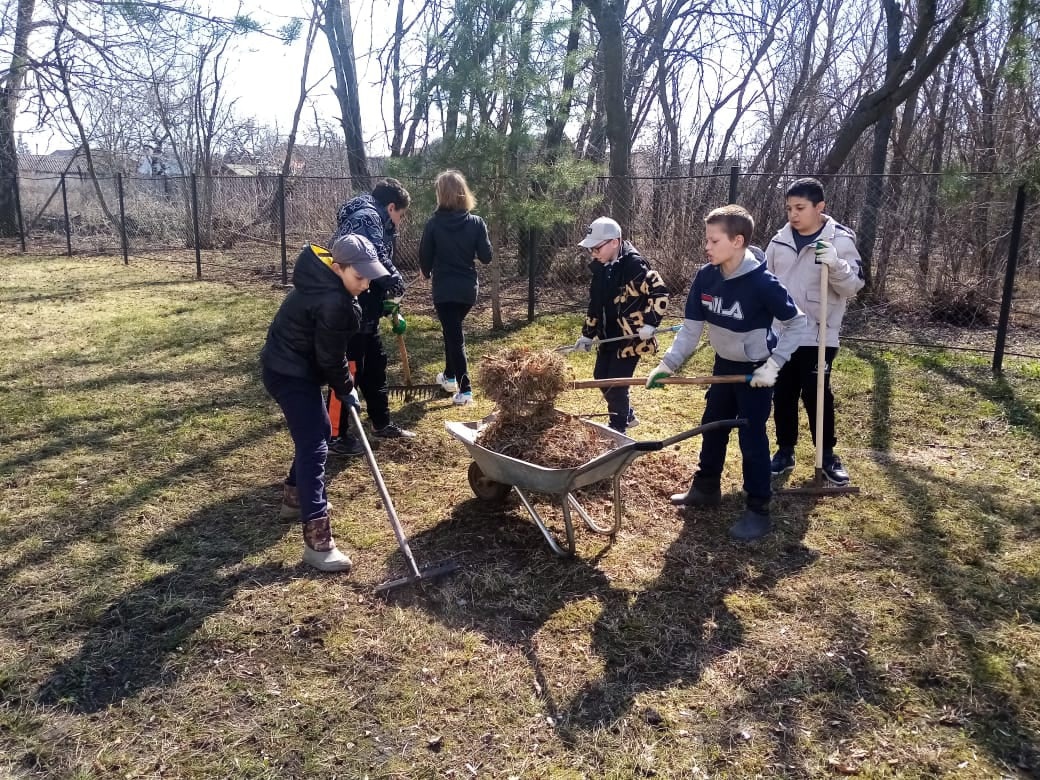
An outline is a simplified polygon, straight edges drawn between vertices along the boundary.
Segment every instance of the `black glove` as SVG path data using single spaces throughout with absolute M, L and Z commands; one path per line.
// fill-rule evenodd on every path
M 399 298 L 403 296 L 405 291 L 405 286 L 403 278 L 397 273 L 395 273 L 372 281 L 370 286 L 377 291 L 381 299 L 394 298 Z

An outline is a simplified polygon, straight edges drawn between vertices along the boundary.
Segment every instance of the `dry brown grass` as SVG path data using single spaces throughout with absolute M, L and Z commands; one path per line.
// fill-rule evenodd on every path
M 331 486 L 337 536 L 356 560 L 350 577 L 320 575 L 300 567 L 298 529 L 274 520 L 290 445 L 277 411 L 258 385 L 255 357 L 279 293 L 186 279 L 110 260 L 7 258 L 0 290 L 6 320 L 0 342 L 0 774 L 62 778 L 149 777 L 593 778 L 1026 777 L 1040 773 L 1040 547 L 1040 367 L 1011 361 L 1006 379 L 992 380 L 982 359 L 853 348 L 836 363 L 841 449 L 863 494 L 829 498 L 777 497 L 775 534 L 749 547 L 728 542 L 725 528 L 741 507 L 738 456 L 732 446 L 720 511 L 678 513 L 666 499 L 691 476 L 698 440 L 637 459 L 623 479 L 626 519 L 614 543 L 580 531 L 576 559 L 555 559 L 516 501 L 482 503 L 468 489 L 466 452 L 443 429 L 445 419 L 478 419 L 492 410 L 486 396 L 461 413 L 446 399 L 395 408 L 396 419 L 421 433 L 415 442 L 377 441 L 379 463 L 420 562 L 454 557 L 464 568 L 450 579 L 378 599 L 371 587 L 405 568 L 366 468 L 356 459 L 334 462 Z M 693 426 L 703 407 L 701 390 L 671 388 L 632 394 L 643 426 L 632 432 L 650 440 Z M 473 327 L 471 355 L 515 345 L 572 343 L 578 319 L 545 320 L 503 336 Z M 416 374 L 433 376 L 441 359 L 437 325 L 417 316 L 408 335 Z M 605 411 L 598 390 L 560 395 L 560 410 L 581 415 Z M 581 497 L 597 514 L 610 511 L 610 497 L 591 489 Z M 812 452 L 802 443 L 795 479 L 808 477 Z M 592 369 L 589 355 L 567 358 L 579 377 Z M 699 354 L 687 373 L 706 373 L 708 356 Z

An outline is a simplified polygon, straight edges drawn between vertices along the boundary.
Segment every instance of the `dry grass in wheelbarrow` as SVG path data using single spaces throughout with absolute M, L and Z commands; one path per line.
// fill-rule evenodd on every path
M 553 409 L 556 399 L 567 386 L 567 366 L 561 355 L 552 351 L 513 347 L 496 354 L 483 356 L 479 371 L 480 381 L 488 397 L 496 402 L 496 418 L 477 437 L 482 446 L 501 454 L 548 468 L 573 468 L 612 448 L 614 444 L 577 418 Z

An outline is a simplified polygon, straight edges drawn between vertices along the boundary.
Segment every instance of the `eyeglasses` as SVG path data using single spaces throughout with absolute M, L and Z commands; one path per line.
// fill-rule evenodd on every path
M 595 253 L 603 247 L 610 243 L 614 239 L 609 239 L 593 247 L 590 247 L 589 250 L 590 253 Z

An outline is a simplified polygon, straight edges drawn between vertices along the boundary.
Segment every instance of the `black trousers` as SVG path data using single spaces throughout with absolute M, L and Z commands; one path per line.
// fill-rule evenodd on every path
M 464 319 L 472 308 L 471 304 L 452 302 L 435 303 L 436 313 L 441 325 L 444 340 L 445 362 L 444 377 L 457 379 L 459 392 L 471 392 L 471 383 L 468 373 L 468 367 L 465 349 L 465 340 L 462 325 Z
M 373 427 L 378 430 L 390 423 L 387 370 L 388 360 L 380 335 L 380 333 L 357 333 L 348 341 L 347 354 L 348 360 L 353 361 L 355 368 L 354 382 L 364 401 L 367 413 Z M 345 435 L 349 430 L 350 415 L 348 407 L 344 404 L 341 411 L 340 424 L 341 435 Z
M 627 377 L 632 377 L 639 360 L 639 355 L 628 357 L 618 357 L 616 344 L 600 346 L 597 353 L 593 376 L 597 379 Z M 609 427 L 624 433 L 627 427 L 630 403 L 628 386 L 610 388 L 602 388 L 601 392 L 606 402 L 609 415 Z
M 799 398 L 805 407 L 813 443 L 817 441 L 816 420 L 817 366 L 818 348 L 814 346 L 802 346 L 794 352 L 791 359 L 780 370 L 773 394 L 774 417 L 777 445 L 781 448 L 794 448 L 798 440 L 799 430 Z M 830 385 L 831 366 L 838 351 L 838 347 L 827 347 L 825 351 L 826 362 L 824 378 L 823 447 L 825 452 L 832 452 L 836 442 L 834 414 L 834 400 Z

